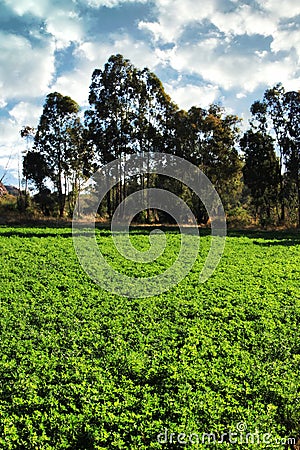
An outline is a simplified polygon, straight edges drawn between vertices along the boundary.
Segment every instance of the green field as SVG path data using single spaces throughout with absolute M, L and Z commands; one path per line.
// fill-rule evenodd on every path
M 286 448 L 279 441 L 299 436 L 300 406 L 300 237 L 296 233 L 278 232 L 229 232 L 222 261 L 211 278 L 204 284 L 198 284 L 198 277 L 211 238 L 203 231 L 199 259 L 190 274 L 178 285 L 168 292 L 157 297 L 138 299 L 130 299 L 110 294 L 91 281 L 80 266 L 74 250 L 70 228 L 42 228 L 0 227 L 0 284 L 1 308 L 0 331 L 1 345 L 0 448 L 4 450 L 15 449 L 67 450 L 86 449 L 128 449 L 132 450 L 198 448 L 204 449 L 243 448 Z M 155 273 L 171 264 L 181 236 L 174 229 L 167 232 L 168 246 L 164 255 L 154 264 L 130 264 L 117 256 L 112 250 L 111 236 L 106 229 L 98 230 L 98 240 L 103 252 L 116 268 L 140 276 Z M 219 438 L 230 430 L 238 434 L 235 438 L 246 439 L 246 432 L 259 435 L 260 444 L 255 437 L 253 443 L 211 442 L 202 443 L 203 433 L 213 433 Z M 136 229 L 131 238 L 138 248 L 147 248 L 148 230 Z M 261 442 L 266 432 L 271 436 Z

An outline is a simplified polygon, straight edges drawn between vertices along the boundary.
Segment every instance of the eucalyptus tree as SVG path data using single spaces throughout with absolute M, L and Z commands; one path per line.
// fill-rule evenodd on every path
M 83 184 L 91 175 L 96 169 L 96 164 L 95 166 L 93 147 L 89 144 L 88 135 L 88 131 L 82 124 L 80 120 L 76 120 L 71 127 L 67 129 L 68 139 L 68 187 L 69 189 L 67 197 L 68 205 L 68 214 L 71 216 L 73 212 L 79 192 L 80 192 Z
M 36 189 L 40 192 L 45 186 L 45 181 L 49 174 L 48 167 L 44 155 L 39 152 L 35 150 L 30 150 L 23 156 L 23 174 L 26 179 L 33 181 Z
M 297 211 L 298 215 L 297 219 L 299 228 L 300 226 L 300 92 L 291 91 L 285 93 L 283 103 L 285 109 L 286 127 L 285 154 L 285 162 L 288 176 L 293 180 L 296 199 L 297 197 Z
M 193 107 L 188 111 L 189 121 L 189 127 L 192 143 L 189 143 L 190 153 L 187 157 L 205 173 L 217 189 L 226 209 L 231 208 L 237 200 L 241 190 L 241 174 L 242 162 L 237 150 L 239 139 L 239 126 L 240 120 L 237 116 L 225 114 L 225 110 L 218 105 L 212 105 L 207 109 Z
M 121 55 L 112 55 L 102 70 L 97 68 L 93 73 L 90 88 L 89 101 L 90 107 L 85 114 L 85 123 L 89 130 L 90 141 L 94 147 L 98 164 L 103 165 L 115 159 L 119 159 L 120 163 L 117 187 L 107 195 L 107 207 L 110 217 L 114 208 L 125 198 L 128 185 L 125 168 L 127 155 L 134 153 L 140 153 L 148 155 L 148 165 L 150 170 L 150 152 L 167 150 L 168 125 L 171 121 L 170 117 L 171 111 L 177 108 L 171 102 L 170 97 L 166 94 L 160 81 L 149 69 L 145 68 L 141 70 L 135 67 Z M 135 183 L 142 188 L 150 185 L 150 175 L 141 177 Z
M 257 130 L 266 135 L 273 135 L 275 138 L 275 143 L 279 154 L 280 174 L 280 191 L 279 198 L 281 206 L 280 222 L 284 223 L 285 219 L 285 191 L 283 169 L 285 156 L 286 134 L 286 127 L 283 100 L 285 92 L 283 87 L 280 83 L 272 88 L 266 90 L 262 101 L 255 101 L 251 106 L 250 110 L 252 114 L 251 127 L 252 129 Z
M 173 118 L 175 113 L 178 109 L 177 105 L 171 101 L 170 97 L 165 91 L 162 83 L 156 75 L 147 68 L 135 71 L 136 87 L 134 91 L 136 104 L 137 106 L 135 116 L 134 136 L 137 136 L 137 142 L 136 151 L 144 155 L 147 161 L 147 174 L 141 176 L 141 187 L 149 188 L 150 186 L 163 187 L 163 177 L 156 175 L 151 158 L 151 154 L 155 152 L 168 153 L 172 153 L 174 145 L 174 131 L 173 127 L 174 123 Z M 146 211 L 146 221 L 152 221 L 151 217 L 157 219 L 158 215 L 157 211 L 148 208 Z M 145 201 L 148 202 L 148 197 Z
M 259 216 L 261 223 L 266 223 L 272 221 L 272 210 L 277 208 L 280 189 L 280 166 L 279 159 L 276 155 L 274 144 L 274 139 L 270 136 L 260 131 L 247 130 L 240 141 L 241 149 L 243 150 L 245 163 L 243 169 L 244 182 L 251 192 L 252 202 L 255 209 L 255 217 Z
M 70 181 L 72 174 L 77 167 L 77 162 L 80 158 L 80 154 L 75 135 L 79 137 L 82 130 L 79 117 L 79 105 L 72 99 L 57 92 L 49 94 L 46 99 L 35 137 L 33 151 L 29 154 L 24 162 L 24 170 L 28 175 L 36 184 L 41 186 L 47 178 L 52 181 L 57 195 L 60 218 L 64 215 L 66 200 L 70 187 Z M 40 170 L 36 169 L 40 166 Z
M 133 151 L 131 142 L 132 126 L 132 120 L 130 108 L 132 100 L 132 80 L 134 68 L 131 63 L 120 55 L 112 55 L 105 65 L 103 70 L 99 69 L 95 69 L 92 75 L 92 81 L 90 86 L 89 101 L 90 107 L 85 114 L 85 123 L 89 131 L 89 140 L 94 148 L 96 160 L 99 165 L 104 165 L 111 161 L 118 159 L 122 161 L 125 155 Z M 111 216 L 113 205 L 119 204 L 122 200 L 124 196 L 124 190 L 121 171 L 124 171 L 120 162 L 119 173 L 119 181 L 116 188 L 108 193 L 107 198 L 107 204 L 108 214 Z
M 32 127 L 28 125 L 25 126 L 24 125 L 20 131 L 20 134 L 21 138 L 25 139 L 26 143 L 26 149 L 22 152 L 23 154 L 23 158 L 26 156 L 29 151 L 35 136 L 35 129 Z M 26 209 L 29 205 L 28 183 L 28 178 L 27 174 L 23 170 L 23 174 L 25 179 L 24 200 L 25 201 L 20 201 L 20 198 L 23 194 L 21 189 L 20 170 L 20 163 L 18 160 L 18 167 L 19 189 L 19 204 L 21 204 Z
M 281 221 L 285 222 L 285 205 L 287 201 L 286 197 L 292 193 L 287 191 L 287 187 L 294 189 L 296 200 L 298 213 L 298 223 L 300 226 L 300 174 L 300 129 L 299 125 L 300 119 L 300 93 L 295 91 L 287 92 L 281 84 L 278 84 L 272 88 L 265 91 L 262 101 L 255 101 L 251 107 L 252 117 L 252 127 L 257 129 L 266 134 L 273 135 L 275 139 L 275 144 L 280 156 L 280 177 Z
M 85 123 L 89 131 L 89 140 L 94 148 L 98 164 L 103 166 L 115 159 L 119 159 L 120 163 L 117 186 L 107 196 L 107 208 L 109 216 L 117 205 L 126 197 L 126 189 L 136 189 L 153 186 L 162 187 L 166 180 L 153 174 L 151 153 L 156 151 L 175 154 L 183 157 L 198 165 L 215 184 L 226 204 L 230 205 L 240 188 L 241 164 L 237 149 L 239 119 L 235 116 L 225 114 L 224 110 L 216 105 L 212 105 L 208 110 L 194 107 L 188 112 L 179 109 L 167 94 L 159 78 L 147 68 L 139 70 L 121 55 L 112 55 L 103 69 L 96 69 L 92 76 L 89 99 L 90 106 L 85 115 Z M 125 176 L 126 158 L 130 153 L 138 153 L 147 156 L 148 174 L 137 177 L 131 185 Z M 182 195 L 186 194 L 183 187 L 173 182 L 172 188 Z

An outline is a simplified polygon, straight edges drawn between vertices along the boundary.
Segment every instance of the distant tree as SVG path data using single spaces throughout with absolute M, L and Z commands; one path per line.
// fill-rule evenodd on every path
M 279 83 L 271 89 L 267 89 L 264 94 L 263 101 L 256 101 L 252 104 L 250 109 L 253 118 L 251 122 L 252 128 L 260 131 L 264 134 L 274 134 L 276 147 L 279 153 L 280 175 L 280 192 L 279 196 L 281 208 L 280 222 L 285 223 L 285 191 L 283 171 L 283 167 L 285 151 L 285 138 L 286 134 L 284 112 L 283 102 L 284 90 L 283 86 Z
M 298 225 L 300 228 L 300 92 L 291 91 L 285 93 L 283 102 L 285 110 L 286 126 L 286 131 L 287 131 L 284 148 L 285 162 L 288 176 L 293 182 L 295 189 L 296 198 L 297 198 Z
M 134 69 L 131 63 L 120 55 L 112 55 L 105 65 L 104 70 L 98 69 L 94 70 L 90 87 L 89 101 L 90 107 L 85 114 L 85 123 L 89 131 L 89 139 L 95 150 L 95 156 L 98 164 L 103 165 L 118 158 L 124 158 L 125 155 L 133 152 L 130 138 L 132 126 L 132 122 L 130 112 L 130 105 L 132 94 L 132 88 L 131 83 Z M 121 180 L 115 189 L 109 192 L 107 196 L 107 207 L 110 217 L 112 213 L 112 204 L 118 204 L 122 201 L 124 194 L 124 184 L 120 175 Z M 119 170 L 122 171 L 121 164 Z
M 154 151 L 167 151 L 169 147 L 169 130 L 168 125 L 171 121 L 171 112 L 176 108 L 166 94 L 160 81 L 155 75 L 146 68 L 140 70 L 136 68 L 126 59 L 121 55 L 111 55 L 103 70 L 97 68 L 92 76 L 89 99 L 90 107 L 85 116 L 85 123 L 89 130 L 89 137 L 94 149 L 99 164 L 103 165 L 115 159 L 120 159 L 119 176 L 120 182 L 107 196 L 107 209 L 110 217 L 114 209 L 126 196 L 127 183 L 124 170 L 127 156 L 132 153 L 149 154 Z M 150 186 L 150 176 L 142 176 L 135 183 L 140 183 L 140 187 Z M 150 168 L 150 159 L 147 160 Z
M 173 124 L 172 122 L 171 128 L 174 132 L 173 147 L 173 153 L 178 156 L 189 160 L 190 161 L 194 161 L 197 159 L 195 157 L 197 152 L 195 144 L 195 125 L 191 119 L 192 115 L 184 110 L 176 110 L 172 116 Z M 201 114 L 196 113 L 193 118 L 194 120 L 196 115 L 201 121 Z M 198 112 L 203 111 L 199 107 Z
M 195 164 L 205 173 L 216 188 L 220 196 L 227 211 L 234 206 L 238 199 L 241 189 L 241 176 L 242 162 L 237 150 L 239 138 L 239 126 L 240 120 L 237 116 L 225 114 L 225 110 L 218 105 L 211 105 L 207 110 L 199 107 L 192 107 L 188 112 L 188 121 L 184 120 L 189 129 L 184 132 L 184 139 L 186 150 L 185 157 Z
M 251 111 L 253 116 L 252 125 L 265 134 L 274 135 L 276 147 L 280 156 L 280 188 L 281 210 L 281 221 L 285 222 L 285 204 L 292 191 L 295 193 L 297 206 L 298 224 L 300 227 L 300 174 L 300 129 L 299 125 L 300 119 L 300 93 L 295 91 L 286 92 L 283 86 L 279 83 L 274 87 L 265 91 L 262 102 L 256 101 L 251 107 Z M 288 174 L 283 174 L 285 169 Z
M 187 159 L 201 168 L 217 188 L 226 207 L 231 207 L 236 202 L 242 188 L 242 162 L 237 150 L 239 134 L 239 118 L 232 115 L 226 115 L 224 109 L 214 104 L 207 110 L 194 107 L 187 112 L 179 109 L 166 93 L 159 78 L 146 68 L 139 70 L 121 55 L 112 55 L 102 70 L 97 68 L 93 73 L 89 99 L 90 107 L 85 114 L 85 124 L 88 128 L 89 140 L 94 149 L 98 165 L 104 165 L 115 159 L 120 158 L 119 177 L 120 183 L 108 193 L 106 201 L 108 213 L 110 217 L 114 209 L 126 196 L 126 190 L 131 190 L 125 175 L 126 156 L 132 153 L 148 155 L 148 167 L 151 168 L 151 152 L 157 151 L 174 154 Z M 190 198 L 188 190 L 182 184 L 174 181 L 170 184 L 163 177 L 149 174 L 136 177 L 132 186 L 143 189 L 151 186 L 162 187 L 167 183 L 169 188 L 192 204 L 194 201 Z M 194 209 L 200 221 L 207 220 L 207 215 L 197 200 Z M 150 211 L 146 211 L 148 221 Z
M 33 150 L 34 151 L 28 151 L 23 158 L 23 174 L 26 179 L 32 180 L 36 188 L 40 191 L 45 187 L 44 183 L 46 178 L 48 177 L 48 167 L 45 158 L 42 154 L 38 152 Z
M 27 126 L 23 126 L 20 132 L 21 137 L 26 140 L 26 149 L 21 153 L 26 156 L 30 149 L 30 144 L 33 143 L 36 129 L 28 125 Z M 25 178 L 25 196 L 27 196 L 28 186 L 28 178 L 25 172 L 23 170 L 23 174 Z
M 95 166 L 93 148 L 88 141 L 88 130 L 79 122 L 75 122 L 74 126 L 68 129 L 69 141 L 69 152 L 68 162 L 69 166 L 68 177 L 68 181 L 69 189 L 67 197 L 68 203 L 68 214 L 72 216 L 78 195 L 81 190 L 83 182 L 89 178 L 96 169 L 96 164 Z
M 260 131 L 255 132 L 250 130 L 245 133 L 240 142 L 241 148 L 244 153 L 245 163 L 243 168 L 244 182 L 250 189 L 252 200 L 255 210 L 255 215 L 259 217 L 262 224 L 266 223 L 271 221 L 272 208 L 276 208 L 278 204 L 279 191 L 280 187 L 280 164 L 274 148 L 274 139 Z
M 178 108 L 171 100 L 158 77 L 147 68 L 141 70 L 135 70 L 135 82 L 133 92 L 136 106 L 133 111 L 133 115 L 135 118 L 133 131 L 133 135 L 135 144 L 134 148 L 136 152 L 144 155 L 147 159 L 148 174 L 141 176 L 141 188 L 147 188 L 153 186 L 158 187 L 162 187 L 162 180 L 160 175 L 151 174 L 151 153 L 157 152 L 168 153 L 174 153 L 173 149 L 174 145 L 173 118 Z M 145 213 L 145 221 L 150 222 L 153 220 L 157 220 L 159 215 L 157 211 L 148 208 Z
M 52 181 L 56 190 L 59 207 L 59 214 L 61 218 L 64 215 L 66 198 L 69 188 L 70 178 L 75 168 L 75 163 L 80 157 L 78 152 L 77 139 L 79 140 L 82 129 L 78 115 L 79 111 L 79 107 L 77 103 L 68 96 L 64 96 L 57 92 L 48 95 L 46 100 L 35 137 L 34 146 L 34 154 L 30 154 L 25 163 L 26 171 L 36 183 L 42 185 L 41 177 L 44 175 Z M 34 170 L 38 167 L 42 168 L 41 172 Z M 32 167 L 30 163 L 34 163 Z

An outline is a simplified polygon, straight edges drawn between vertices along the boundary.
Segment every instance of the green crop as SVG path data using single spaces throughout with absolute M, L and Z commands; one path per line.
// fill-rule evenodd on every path
M 214 433 L 219 436 L 242 424 L 248 433 L 271 434 L 272 443 L 244 444 L 245 449 L 285 448 L 275 440 L 299 436 L 300 402 L 300 341 L 299 337 L 300 305 L 300 240 L 297 234 L 261 232 L 229 233 L 223 257 L 212 277 L 204 284 L 198 284 L 199 274 L 211 239 L 205 232 L 200 239 L 200 254 L 194 268 L 183 281 L 167 293 L 152 298 L 130 299 L 110 294 L 91 281 L 79 264 L 73 247 L 71 230 L 67 228 L 36 228 L 0 227 L 0 337 L 1 341 L 0 448 L 4 450 L 30 450 L 125 449 L 132 450 L 198 448 L 239 448 L 230 442 L 216 443 L 180 443 L 177 438 L 179 433 L 191 434 Z M 115 268 L 138 277 L 158 273 L 171 265 L 179 248 L 180 236 L 176 231 L 167 230 L 167 250 L 154 264 L 129 263 L 114 251 L 111 236 L 107 230 L 98 230 L 98 241 L 103 253 Z M 147 231 L 137 230 L 132 233 L 132 241 L 139 249 L 148 248 Z M 166 432 L 177 437 L 170 443 L 159 443 L 157 436 Z

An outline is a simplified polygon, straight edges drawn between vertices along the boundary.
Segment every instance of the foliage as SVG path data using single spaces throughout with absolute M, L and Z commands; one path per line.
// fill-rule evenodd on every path
M 239 132 L 238 128 L 239 120 L 236 116 L 226 115 L 224 110 L 216 105 L 211 105 L 208 110 L 194 107 L 188 113 L 178 109 L 165 92 L 160 80 L 146 68 L 139 70 L 120 55 L 112 55 L 103 70 L 97 69 L 93 73 L 89 99 L 90 106 L 85 115 L 85 123 L 89 130 L 89 138 L 94 148 L 99 164 L 104 165 L 118 157 L 125 162 L 128 155 L 134 153 L 148 155 L 148 166 L 152 167 L 150 153 L 158 151 L 175 154 L 196 164 L 207 174 L 218 190 L 226 207 L 234 205 L 240 192 L 241 162 L 237 150 Z M 120 174 L 120 183 L 107 195 L 107 210 L 110 218 L 116 206 L 125 198 L 127 191 L 132 191 L 132 182 L 125 179 L 125 174 Z M 161 177 L 150 175 L 137 177 L 133 182 L 137 190 L 152 186 L 161 187 L 164 183 Z M 190 200 L 199 222 L 203 222 L 206 214 L 190 193 Z M 182 197 L 184 188 L 172 182 L 172 190 Z M 146 210 L 146 221 L 150 220 L 151 212 Z M 120 164 L 120 171 L 124 170 Z M 152 217 L 157 213 L 152 212 Z
M 126 299 L 104 292 L 88 278 L 78 263 L 73 247 L 70 228 L 17 228 L 1 227 L 0 232 L 1 261 L 0 266 L 1 299 L 0 332 L 2 357 L 0 363 L 1 384 L 0 413 L 1 428 L 0 447 L 4 450 L 59 450 L 125 449 L 136 450 L 183 448 L 180 444 L 159 444 L 156 436 L 167 428 L 172 433 L 195 433 L 214 432 L 220 434 L 230 429 L 234 431 L 238 422 L 247 423 L 247 432 L 271 433 L 273 442 L 270 446 L 251 444 L 252 449 L 284 447 L 273 440 L 299 434 L 299 341 L 300 297 L 299 290 L 300 264 L 300 243 L 298 234 L 260 232 L 229 234 L 222 261 L 214 274 L 205 284 L 198 284 L 198 276 L 209 247 L 210 237 L 203 231 L 201 238 L 201 252 L 195 266 L 186 279 L 167 293 L 150 299 Z M 175 229 L 167 230 L 167 247 L 165 253 L 153 264 L 140 265 L 125 261 L 113 251 L 109 230 L 99 229 L 96 236 L 103 252 L 119 270 L 139 276 L 160 272 L 172 263 L 180 246 L 180 236 Z M 143 230 L 132 229 L 132 242 L 141 250 L 149 245 L 148 237 Z M 230 444 L 185 445 L 184 448 L 229 448 Z
M 300 225 L 300 93 L 295 91 L 286 92 L 281 83 L 265 91 L 262 101 L 257 100 L 251 106 L 250 129 L 240 138 L 240 118 L 227 112 L 219 104 L 212 104 L 206 109 L 193 105 L 188 111 L 180 110 L 167 94 L 160 79 L 147 68 L 139 69 L 119 53 L 109 58 L 103 69 L 96 68 L 92 75 L 89 94 L 89 107 L 85 112 L 83 126 L 79 117 L 79 107 L 75 101 L 56 92 L 48 94 L 36 134 L 34 148 L 29 150 L 28 141 L 34 130 L 29 126 L 22 127 L 21 134 L 27 141 L 27 150 L 24 157 L 23 172 L 26 183 L 25 192 L 27 192 L 27 179 L 32 180 L 42 197 L 50 179 L 55 189 L 49 197 L 49 201 L 56 198 L 58 205 L 49 204 L 44 210 L 58 210 L 61 217 L 66 213 L 72 216 L 77 196 L 82 188 L 83 182 L 99 168 L 116 159 L 120 161 L 118 172 L 118 183 L 107 194 L 99 211 L 103 217 L 111 219 L 116 208 L 130 192 L 146 188 L 163 186 L 166 182 L 161 177 L 151 173 L 151 154 L 158 151 L 182 157 L 196 165 L 207 175 L 219 193 L 226 212 L 229 216 L 240 207 L 248 210 L 255 222 L 258 216 L 260 225 Z M 174 181 L 170 189 L 189 204 L 199 223 L 207 223 L 208 216 L 201 202 L 184 186 Z M 126 173 L 126 164 L 130 154 L 141 154 L 146 156 L 149 173 L 137 175 L 131 181 Z M 139 216 L 141 221 L 150 223 L 166 216 L 148 208 Z M 245 198 L 245 191 L 250 193 L 253 201 L 242 204 Z M 246 164 L 243 170 L 243 150 Z
M 264 94 L 263 101 L 255 101 L 251 107 L 251 111 L 253 116 L 252 127 L 258 129 L 264 134 L 274 134 L 280 158 L 280 172 L 281 176 L 280 183 L 281 190 L 280 194 L 281 200 L 281 221 L 285 222 L 285 208 L 287 203 L 287 198 L 294 194 L 297 204 L 296 208 L 298 215 L 298 224 L 300 227 L 300 130 L 299 126 L 300 110 L 300 93 L 295 91 L 286 92 L 283 86 L 279 83 L 271 89 L 267 89 Z M 288 179 L 288 183 L 284 182 Z
M 23 159 L 23 175 L 28 179 L 34 180 L 35 185 L 40 192 L 44 187 L 44 182 L 48 175 L 49 171 L 48 165 L 43 154 L 36 151 L 28 151 Z
M 236 116 L 226 114 L 224 109 L 217 105 L 212 105 L 206 110 L 199 108 L 193 107 L 188 111 L 189 119 L 189 127 L 188 132 L 192 141 L 192 145 L 186 158 L 198 166 L 207 176 L 214 185 L 220 196 L 226 211 L 236 207 L 240 196 L 242 187 L 241 182 L 242 175 L 241 171 L 242 167 L 242 162 L 237 149 L 239 138 L 239 129 L 240 119 Z
M 4 217 L 7 216 L 8 213 L 13 212 L 17 210 L 17 197 L 13 195 L 7 194 L 1 197 L 0 198 L 0 216 Z
M 49 179 L 53 182 L 57 195 L 60 218 L 64 215 L 65 206 L 67 195 L 70 189 L 77 191 L 80 177 L 84 176 L 85 169 L 87 158 L 85 152 L 86 148 L 84 143 L 83 136 L 84 131 L 79 118 L 79 107 L 77 103 L 69 97 L 61 95 L 60 93 L 54 92 L 47 96 L 43 111 L 35 137 L 34 145 L 34 149 L 25 155 L 24 160 L 24 175 L 33 181 L 40 192 L 45 188 L 45 180 Z
M 95 151 L 96 160 L 100 165 L 104 165 L 118 158 L 125 162 L 128 155 L 135 153 L 139 154 L 160 151 L 168 151 L 171 129 L 167 126 L 171 123 L 173 113 L 177 108 L 166 94 L 159 79 L 146 68 L 140 70 L 136 68 L 126 59 L 121 55 L 111 55 L 103 70 L 97 69 L 93 72 L 89 98 L 90 107 L 85 114 L 85 123 L 89 130 L 88 137 Z M 117 205 L 126 197 L 126 192 L 130 187 L 125 179 L 126 176 L 120 164 L 120 183 L 107 195 L 107 212 L 110 218 Z M 139 184 L 142 189 L 150 186 L 150 176 L 140 176 Z
M 250 130 L 244 134 L 240 144 L 244 153 L 245 163 L 243 170 L 245 184 L 249 187 L 255 209 L 255 216 L 259 215 L 261 225 L 267 220 L 271 222 L 273 210 L 277 207 L 280 190 L 280 167 L 278 159 L 275 152 L 273 141 L 271 137 L 260 132 L 254 132 Z

